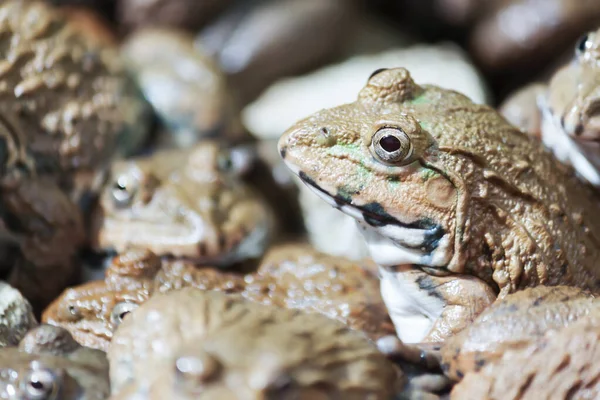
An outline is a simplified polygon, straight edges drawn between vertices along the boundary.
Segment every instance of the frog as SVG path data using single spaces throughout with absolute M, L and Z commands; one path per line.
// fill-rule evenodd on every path
M 522 88 L 509 97 L 500 107 L 500 111 L 510 122 L 535 137 L 540 138 L 545 145 L 550 148 L 559 160 L 573 167 L 582 178 L 597 188 L 600 184 L 600 29 L 586 33 L 580 38 L 575 47 L 574 56 L 571 61 L 557 70 L 547 84 L 536 82 Z
M 12 255 L 2 260 L 3 277 L 20 290 L 38 312 L 77 277 L 76 254 L 85 242 L 83 215 L 91 199 L 95 195 L 108 165 L 119 153 L 119 145 L 133 126 L 145 126 L 137 111 L 144 109 L 143 100 L 139 97 L 122 64 L 115 46 L 94 38 L 90 31 L 86 31 L 59 10 L 43 2 L 8 0 L 0 4 L 0 28 L 3 33 L 1 41 L 4 55 L 0 67 L 0 124 L 2 171 L 0 175 L 0 224 L 1 248 Z
M 74 400 L 100 400 L 108 397 L 110 390 L 107 358 L 105 353 L 80 346 L 65 329 L 48 325 L 40 325 L 27 333 L 18 345 L 0 349 L 0 399 L 28 399 L 51 400 L 57 399 Z
M 496 302 L 478 316 L 472 324 L 446 341 L 441 348 L 442 368 L 449 378 L 458 381 L 471 372 L 478 372 L 489 364 L 497 363 L 505 353 L 511 351 L 527 353 L 531 346 L 537 346 L 544 336 L 553 332 L 557 332 L 588 316 L 600 315 L 600 299 L 592 293 L 575 287 L 565 286 L 539 286 L 531 288 L 527 288 L 507 296 L 503 299 Z
M 549 332 L 531 347 L 526 349 L 506 351 L 498 362 L 489 364 L 479 371 L 467 373 L 463 380 L 452 388 L 450 400 L 489 400 L 496 399 L 517 400 L 560 399 L 594 399 L 600 397 L 600 385 L 598 379 L 598 365 L 600 330 L 598 315 L 587 315 L 560 330 Z M 515 366 L 519 366 L 519 373 L 515 373 Z
M 97 252 L 115 251 L 119 254 L 130 248 L 148 249 L 160 256 L 186 259 L 199 265 L 219 266 L 225 268 L 248 259 L 260 257 L 269 243 L 273 232 L 274 222 L 270 208 L 261 195 L 243 181 L 240 176 L 247 167 L 244 157 L 236 157 L 241 154 L 215 140 L 205 140 L 187 149 L 171 149 L 158 151 L 152 154 L 115 162 L 111 168 L 110 175 L 100 194 L 98 204 L 92 217 L 91 246 Z
M 127 316 L 154 295 L 178 290 L 188 287 L 239 295 L 250 301 L 279 308 L 295 309 L 322 314 L 339 322 L 377 342 L 396 333 L 379 292 L 376 269 L 368 259 L 361 263 L 320 253 L 305 242 L 289 242 L 272 247 L 257 265 L 246 265 L 237 270 L 224 270 L 209 266 L 199 267 L 184 260 L 166 260 L 148 250 L 129 250 L 113 258 L 103 281 L 90 282 L 68 289 L 44 311 L 41 321 L 68 329 L 78 342 L 88 347 L 107 350 L 116 330 Z
M 107 351 L 114 332 L 126 316 L 149 298 L 154 290 L 154 279 L 162 265 L 161 259 L 149 250 L 141 249 L 132 249 L 114 257 L 109 267 L 105 272 L 105 279 L 100 281 L 92 281 L 67 289 L 45 309 L 41 319 L 43 323 L 60 327 L 67 330 L 77 342 L 84 346 L 103 351 Z
M 570 169 L 562 165 L 537 142 L 510 124 L 493 108 L 475 103 L 460 93 L 433 85 L 418 85 L 404 67 L 375 70 L 355 102 L 321 111 L 298 122 L 281 136 L 278 147 L 284 162 L 305 184 L 330 205 L 355 218 L 369 248 L 370 257 L 379 265 L 382 295 L 400 338 L 405 343 L 442 342 L 467 326 L 493 302 L 525 287 L 566 285 L 596 290 L 600 282 L 597 261 L 600 256 L 600 223 L 597 212 L 598 200 L 593 190 L 581 182 Z
M 39 325 L 33 311 L 31 304 L 24 298 L 20 292 L 5 282 L 0 282 L 0 348 L 13 346 L 17 346 L 22 338 L 32 329 Z
M 257 304 L 237 296 L 215 291 L 184 288 L 176 291 L 155 295 L 126 318 L 116 332 L 108 352 L 112 394 L 115 399 L 139 398 L 212 399 L 389 399 L 401 385 L 402 373 L 364 336 L 325 316 Z
M 148 27 L 136 31 L 127 37 L 121 48 L 121 53 L 131 74 L 135 79 L 160 121 L 163 128 L 156 137 L 154 145 L 161 148 L 186 148 L 205 138 L 219 138 L 230 143 L 240 143 L 252 141 L 252 137 L 242 125 L 238 107 L 224 73 L 214 61 L 194 46 L 194 37 L 186 32 L 171 28 Z

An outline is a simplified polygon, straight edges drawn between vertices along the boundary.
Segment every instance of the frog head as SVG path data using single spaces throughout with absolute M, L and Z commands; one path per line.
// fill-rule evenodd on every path
M 153 290 L 154 278 L 162 266 L 160 258 L 148 250 L 131 250 L 113 258 L 111 263 L 107 269 L 104 281 L 92 281 L 66 290 L 46 308 L 42 316 L 42 322 L 64 328 L 79 342 L 90 348 L 106 351 L 115 331 L 123 320 L 132 311 L 149 298 Z
M 224 149 L 215 142 L 208 141 L 186 150 L 163 151 L 148 157 L 117 163 L 113 167 L 111 177 L 101 194 L 93 231 L 96 250 L 115 250 L 120 253 L 127 249 L 138 248 L 149 249 L 159 255 L 183 258 L 199 263 L 225 266 L 234 262 L 260 255 L 267 243 L 271 228 L 271 214 L 267 204 L 242 181 L 240 175 L 244 165 L 236 156 L 235 150 Z
M 599 30 L 587 33 L 577 43 L 575 49 L 575 56 L 572 62 L 557 71 L 551 80 L 549 86 L 549 91 L 544 110 L 551 115 L 557 125 L 570 136 L 580 141 L 600 141 L 600 28 Z
M 322 111 L 298 123 L 284 134 L 279 143 L 280 152 L 287 165 L 317 194 L 338 209 L 356 219 L 368 242 L 373 259 L 380 265 L 417 264 L 430 270 L 459 269 L 460 235 L 458 231 L 463 223 L 457 209 L 461 197 L 453 175 L 447 173 L 438 154 L 438 145 L 430 131 L 433 125 L 413 111 L 423 100 L 425 89 L 414 83 L 406 69 L 377 70 L 360 91 L 357 102 Z M 428 109 L 419 113 L 424 116 Z

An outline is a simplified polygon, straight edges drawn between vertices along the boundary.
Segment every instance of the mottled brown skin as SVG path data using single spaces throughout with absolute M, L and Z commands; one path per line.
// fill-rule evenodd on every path
M 488 365 L 477 373 L 470 373 L 451 391 L 451 399 L 456 400 L 542 400 L 559 399 L 588 400 L 597 399 L 600 395 L 600 365 L 598 361 L 600 354 L 600 319 L 595 315 L 582 318 L 557 332 L 550 332 L 531 347 L 520 350 L 507 351 L 499 361 Z M 519 373 L 514 373 L 516 367 Z
M 475 104 L 461 94 L 430 85 L 417 85 L 404 68 L 379 71 L 370 78 L 355 102 L 319 112 L 290 128 L 280 139 L 279 148 L 288 166 L 330 203 L 356 218 L 364 231 L 373 259 L 381 266 L 383 296 L 402 340 L 402 326 L 408 301 L 432 313 L 432 330 L 410 340 L 442 341 L 467 325 L 477 314 L 472 312 L 475 302 L 479 313 L 494 300 L 521 289 L 541 285 L 571 285 L 596 291 L 600 283 L 600 219 L 596 211 L 599 203 L 593 192 L 532 139 L 512 126 L 489 106 Z M 373 137 L 380 134 L 401 136 L 405 141 L 400 150 L 411 148 L 409 156 L 385 163 L 374 151 L 385 152 L 380 141 L 373 142 Z M 436 287 L 450 282 L 454 289 L 444 292 Z
M 38 324 L 30 304 L 16 289 L 4 282 L 0 282 L 0 348 L 11 346 L 16 346 L 29 330 L 35 328 Z
M 268 252 L 258 269 L 244 272 L 228 272 L 213 268 L 199 268 L 192 264 L 182 261 L 162 261 L 155 255 L 147 251 L 129 251 L 115 258 L 107 271 L 107 277 L 104 282 L 93 282 L 69 289 L 45 310 L 43 317 L 44 322 L 64 327 L 82 344 L 94 348 L 107 349 L 115 329 L 128 311 L 133 309 L 156 293 L 163 293 L 187 287 L 238 294 L 251 301 L 280 308 L 288 308 L 323 314 L 367 335 L 373 340 L 395 333 L 378 290 L 378 281 L 376 275 L 364 265 L 338 257 L 333 257 L 317 252 L 307 245 L 287 245 L 276 247 Z
M 156 145 L 160 147 L 171 147 L 188 148 L 199 141 L 208 138 L 218 138 L 230 143 L 248 140 L 250 136 L 241 124 L 239 110 L 234 102 L 225 76 L 216 63 L 195 46 L 193 35 L 175 29 L 145 28 L 131 34 L 123 44 L 121 52 L 128 68 L 166 129 L 157 135 Z
M 46 309 L 42 317 L 42 321 L 49 324 L 62 327 L 70 332 L 77 342 L 84 346 L 105 351 L 107 350 L 114 331 L 127 314 L 149 298 L 153 290 L 155 276 L 161 267 L 161 261 L 157 256 L 147 250 L 132 250 L 114 258 L 112 263 L 106 271 L 106 277 L 104 281 L 90 282 L 67 290 Z
M 289 244 L 275 247 L 266 254 L 256 271 L 245 274 L 223 274 L 211 269 L 198 269 L 182 263 L 166 264 L 156 277 L 156 290 L 162 292 L 187 286 L 191 286 L 209 290 L 220 290 L 232 293 L 238 293 L 247 299 L 261 304 L 318 313 L 339 321 L 353 329 L 363 332 L 373 339 L 395 333 L 379 292 L 377 275 L 367 261 L 359 263 L 340 257 L 330 256 L 316 251 L 309 245 Z
M 108 362 L 103 352 L 82 347 L 63 329 L 47 325 L 41 325 L 28 333 L 17 347 L 4 348 L 0 350 L 0 398 L 4 399 L 69 400 L 101 400 L 107 398 L 110 392 L 108 370 Z
M 442 349 L 443 369 L 451 379 L 459 380 L 467 373 L 480 370 L 488 364 L 496 363 L 509 350 L 523 351 L 540 341 L 544 335 L 561 329 L 589 315 L 600 315 L 600 300 L 590 293 L 577 288 L 563 286 L 551 287 L 539 286 L 534 288 L 526 289 L 507 296 L 487 309 L 467 328 L 446 341 Z
M 161 151 L 149 156 L 118 162 L 113 165 L 110 178 L 101 193 L 92 230 L 92 241 L 96 250 L 115 250 L 120 253 L 132 248 L 148 249 L 161 256 L 172 256 L 186 259 L 196 264 L 225 266 L 261 255 L 270 239 L 272 224 L 271 212 L 264 200 L 240 179 L 240 169 L 232 151 L 221 147 L 216 141 L 204 141 L 189 149 Z
M 0 179 L 0 207 L 3 224 L 3 245 L 18 248 L 21 254 L 11 281 L 32 303 L 38 311 L 65 288 L 76 273 L 72 258 L 84 239 L 82 221 L 78 204 L 97 189 L 97 179 L 116 152 L 119 138 L 133 120 L 139 116 L 134 113 L 141 102 L 135 96 L 113 47 L 102 44 L 73 24 L 59 12 L 41 2 L 5 1 L 0 6 L 0 30 L 3 34 L 0 43 L 4 55 L 0 65 L 0 136 L 3 142 L 3 167 Z
M 399 371 L 367 339 L 338 322 L 320 315 L 259 305 L 234 296 L 216 292 L 187 288 L 181 290 L 155 296 L 130 315 L 117 330 L 108 355 L 111 366 L 111 382 L 114 398 L 124 399 L 139 396 L 155 399 L 302 399 L 389 399 L 398 387 Z

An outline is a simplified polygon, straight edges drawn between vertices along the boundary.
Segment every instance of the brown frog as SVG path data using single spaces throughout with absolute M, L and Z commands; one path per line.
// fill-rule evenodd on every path
M 154 296 L 125 319 L 117 331 L 109 349 L 110 372 L 113 398 L 190 399 L 389 399 L 399 387 L 401 373 L 367 339 L 338 322 L 320 315 L 260 305 L 243 299 L 238 296 L 189 288 Z
M 541 84 L 532 84 L 517 92 L 500 107 L 500 112 L 513 124 L 534 136 L 541 138 L 545 145 L 551 149 L 558 159 L 573 166 L 581 176 L 595 186 L 600 186 L 600 28 L 583 36 L 576 45 L 574 59 L 557 71 L 547 85 Z
M 104 353 L 100 351 L 86 348 L 79 345 L 70 335 L 67 331 L 61 328 L 48 325 L 41 325 L 31 331 L 23 338 L 18 347 L 5 348 L 0 350 L 0 399 L 57 400 L 101 400 L 107 398 L 110 391 L 108 371 L 108 362 Z
M 158 255 L 184 258 L 198 264 L 228 266 L 236 262 L 262 255 L 269 240 L 273 223 L 270 209 L 262 198 L 240 180 L 239 175 L 245 164 L 236 158 L 237 152 L 221 147 L 216 141 L 204 141 L 188 149 L 162 151 L 146 157 L 136 158 L 114 164 L 111 171 L 111 177 L 101 193 L 92 231 L 93 246 L 98 250 L 115 250 L 119 253 L 131 248 L 149 249 Z
M 68 329 L 79 342 L 93 348 L 106 349 L 116 328 L 127 314 L 157 292 L 163 293 L 190 286 L 204 290 L 222 291 L 231 294 L 236 293 L 247 299 L 261 304 L 319 313 L 335 319 L 375 340 L 395 333 L 378 290 L 378 281 L 376 275 L 368 266 L 338 257 L 329 256 L 316 251 L 307 245 L 283 245 L 274 248 L 267 253 L 257 270 L 242 272 L 223 271 L 213 268 L 199 268 L 183 261 L 166 261 L 147 251 L 129 251 L 115 258 L 106 273 L 105 282 L 91 282 L 65 291 L 43 314 L 43 321 Z
M 430 85 L 417 85 L 405 68 L 375 70 L 355 102 L 319 112 L 299 122 L 285 133 L 279 143 L 280 152 L 286 163 L 314 192 L 332 205 L 356 219 L 368 244 L 371 256 L 380 267 L 382 295 L 400 338 L 405 342 L 442 341 L 463 328 L 496 299 L 521 289 L 542 284 L 552 286 L 562 284 L 597 290 L 600 283 L 600 220 L 597 211 L 599 205 L 594 193 L 532 139 L 512 126 L 489 106 L 475 104 L 462 94 Z
M 563 399 L 596 399 L 600 397 L 600 366 L 598 362 L 600 355 L 600 319 L 596 315 L 583 317 L 567 327 L 556 332 L 552 331 L 543 336 L 534 346 L 526 349 L 507 351 L 498 362 L 488 365 L 477 373 L 470 373 L 451 391 L 451 400 L 520 400 Z M 518 367 L 518 374 L 514 369 Z
M 468 327 L 448 340 L 442 348 L 443 367 L 447 375 L 453 379 L 458 380 L 471 371 L 477 371 L 489 364 L 495 363 L 508 351 L 523 351 L 540 341 L 546 333 L 558 331 L 589 315 L 600 315 L 600 300 L 590 293 L 577 288 L 563 286 L 551 287 L 539 286 L 534 288 L 529 288 L 507 296 L 487 309 Z
M 0 63 L 0 135 L 3 139 L 0 154 L 3 167 L 0 176 L 0 212 L 2 245 L 16 255 L 4 258 L 2 267 L 13 270 L 13 275 L 7 278 L 39 309 L 61 292 L 76 273 L 73 257 L 85 238 L 80 208 L 96 190 L 102 173 L 118 149 L 119 141 L 130 133 L 129 126 L 145 124 L 138 111 L 144 108 L 121 65 L 115 48 L 96 40 L 60 12 L 41 2 L 31 1 L 4 1 L 0 6 L 0 29 L 3 33 L 1 42 L 3 57 Z
M 121 51 L 129 69 L 166 129 L 158 137 L 158 145 L 162 147 L 168 146 L 186 148 L 207 137 L 217 137 L 232 142 L 249 140 L 249 136 L 242 126 L 239 116 L 239 112 L 233 100 L 224 74 L 213 61 L 194 46 L 194 39 L 192 35 L 173 29 L 146 28 L 136 32 L 128 37 L 124 43 Z

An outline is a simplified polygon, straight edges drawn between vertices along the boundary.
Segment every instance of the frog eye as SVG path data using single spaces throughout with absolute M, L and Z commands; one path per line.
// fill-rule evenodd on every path
M 59 386 L 59 377 L 50 370 L 45 368 L 41 368 L 37 368 L 29 371 L 20 384 L 20 388 L 26 400 L 52 400 L 57 398 Z
M 389 128 L 383 128 L 376 132 L 372 139 L 370 149 L 373 155 L 378 159 L 384 163 L 389 164 L 401 165 L 410 159 L 413 151 L 411 141 L 406 133 L 399 129 L 387 127 Z
M 120 208 L 126 207 L 130 205 L 137 191 L 137 185 L 130 179 L 126 176 L 121 176 L 114 182 L 111 193 L 113 201 L 115 207 Z
M 237 175 L 242 175 L 250 169 L 254 160 L 254 153 L 253 149 L 247 146 L 239 146 L 229 150 L 220 152 L 217 158 L 217 166 L 220 171 L 226 173 L 233 173 Z
M 589 35 L 590 34 L 584 34 L 578 41 L 576 47 L 576 55 L 580 55 L 586 52 L 591 45 L 591 41 Z
M 229 172 L 233 170 L 233 168 L 234 164 L 229 152 L 221 151 L 223 152 L 220 152 L 217 158 L 217 165 L 218 169 L 222 172 Z
M 128 302 L 120 302 L 115 305 L 111 312 L 111 323 L 114 329 L 116 329 L 127 315 L 140 306 L 136 303 Z

